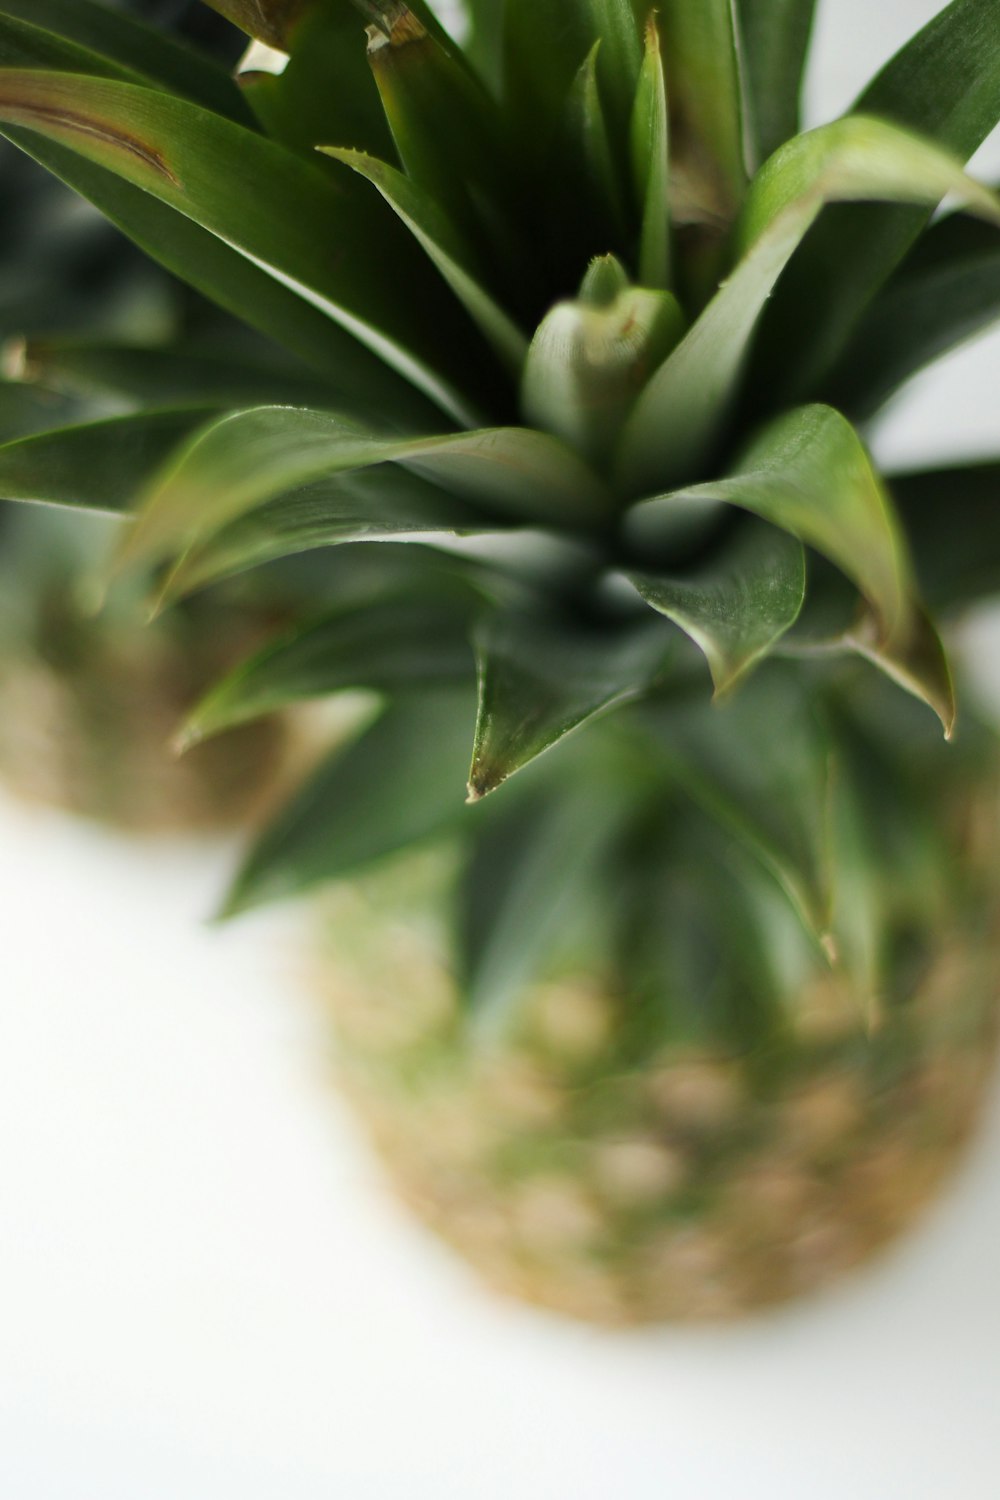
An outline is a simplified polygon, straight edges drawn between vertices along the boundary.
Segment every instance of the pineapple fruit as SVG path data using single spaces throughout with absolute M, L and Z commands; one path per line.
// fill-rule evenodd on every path
M 996 1016 L 996 743 L 964 690 L 961 715 L 940 624 L 1000 585 L 999 461 L 918 474 L 879 475 L 865 441 L 884 404 L 916 371 L 1000 314 L 1000 200 L 963 167 L 1000 118 L 1000 11 L 996 0 L 953 0 L 886 65 L 846 116 L 802 133 L 798 101 L 815 0 L 469 0 L 458 41 L 423 0 L 209 0 L 255 43 L 238 76 L 89 0 L 0 0 L 0 130 L 269 350 L 271 388 L 210 413 L 146 398 L 98 424 L 77 423 L 0 448 L 0 492 L 73 508 L 122 512 L 112 576 L 135 586 L 155 570 L 160 607 L 239 577 L 252 597 L 264 565 L 313 560 L 327 604 L 302 582 L 284 629 L 207 692 L 178 735 L 185 747 L 307 699 L 348 693 L 356 723 L 260 835 L 234 882 L 227 914 L 327 884 L 323 986 L 337 1023 L 341 1077 L 408 1202 L 501 1288 L 572 1315 L 612 1321 L 728 1316 L 823 1284 L 889 1239 L 932 1195 L 971 1128 L 991 1064 Z M 205 370 L 173 357 L 174 399 L 197 397 Z M 93 471 L 101 454 L 114 470 L 113 502 Z

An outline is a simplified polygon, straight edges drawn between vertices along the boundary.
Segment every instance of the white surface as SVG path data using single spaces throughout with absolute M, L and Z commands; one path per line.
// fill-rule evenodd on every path
M 13 1500 L 384 1500 L 510 1500 L 705 1499 L 738 1495 L 744 1500 L 995 1500 L 1000 1328 L 995 1266 L 1000 1235 L 1000 1108 L 957 1185 L 922 1231 L 875 1268 L 827 1299 L 731 1331 L 611 1335 L 576 1328 L 490 1299 L 384 1196 L 327 1083 L 324 1030 L 300 976 L 306 947 L 288 916 L 216 932 L 198 922 L 219 888 L 227 851 L 129 846 L 58 818 L 0 803 L 0 886 L 6 933 L 0 1059 L 0 1491 Z
M 323 1028 L 300 979 L 305 947 L 293 918 L 281 915 L 218 932 L 199 924 L 221 888 L 231 851 L 189 846 L 130 846 L 86 828 L 0 802 L 0 902 L 5 932 L 0 1011 L 0 1495 L 16 1500 L 522 1500 L 730 1500 L 994 1500 L 1000 1490 L 995 1434 L 1000 1400 L 1000 1169 L 1000 1106 L 961 1178 L 919 1235 L 835 1295 L 730 1332 L 610 1335 L 581 1330 L 491 1301 L 384 1197 L 325 1077 Z M 956 357 L 908 393 L 877 445 L 883 459 L 908 465 L 965 450 L 998 451 L 996 408 L 1000 337 Z M 845 105 L 877 61 L 937 8 L 936 0 L 825 0 L 816 117 Z

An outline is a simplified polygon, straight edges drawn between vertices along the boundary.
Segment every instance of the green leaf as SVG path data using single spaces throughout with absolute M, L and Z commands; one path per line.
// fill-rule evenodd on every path
M 272 561 L 319 548 L 366 541 L 389 541 L 410 535 L 462 535 L 495 530 L 495 523 L 480 518 L 470 507 L 415 474 L 391 465 L 383 465 L 330 479 L 293 491 L 224 527 L 207 542 L 186 551 L 167 579 L 160 602 L 164 605 L 220 579 Z
M 748 111 L 752 125 L 752 134 L 761 160 L 769 156 L 800 130 L 800 100 L 805 66 L 817 0 L 736 0 Z
M 456 592 L 450 599 L 397 598 L 338 611 L 300 628 L 250 658 L 208 693 L 187 721 L 177 743 L 183 750 L 225 729 L 277 711 L 294 703 L 351 689 L 369 689 L 385 693 L 471 680 L 474 664 L 467 631 L 475 596 Z
M 905 540 L 891 502 L 874 471 L 864 445 L 849 422 L 830 408 L 815 406 L 794 410 L 767 427 L 741 456 L 735 474 L 638 504 L 627 514 L 627 532 L 638 545 L 655 546 L 660 527 L 669 525 L 677 501 L 720 501 L 746 509 L 823 553 L 857 584 L 878 615 L 884 638 L 900 640 L 906 634 L 912 613 L 913 587 Z
M 558 130 L 573 81 L 596 42 L 602 43 L 597 62 L 600 86 L 612 112 L 614 132 L 624 137 L 642 63 L 642 29 L 637 17 L 640 7 L 627 0 L 565 0 L 560 4 L 539 4 L 537 0 L 507 0 L 505 19 L 505 97 L 513 116 L 520 116 L 524 132 L 544 149 Z
M 775 527 L 754 521 L 737 531 L 719 556 L 688 574 L 671 577 L 659 574 L 628 572 L 627 577 L 647 604 L 674 622 L 698 645 L 708 659 L 717 697 L 726 694 L 779 641 L 799 617 L 805 594 L 805 561 L 801 543 Z
M 646 23 L 645 52 L 634 103 L 630 129 L 631 161 L 635 191 L 641 210 L 641 231 L 639 255 L 639 283 L 648 288 L 669 289 L 671 285 L 671 247 L 669 169 L 669 116 L 665 73 L 655 13 L 651 13 Z
M 204 0 L 210 7 L 230 20 L 248 35 L 280 51 L 290 44 L 296 26 L 316 4 L 316 0 Z
M 601 467 L 612 457 L 619 434 L 651 367 L 655 368 L 678 342 L 684 327 L 684 316 L 673 294 L 626 286 L 609 304 L 595 305 L 590 299 L 558 303 L 542 322 L 531 345 L 525 367 L 522 390 L 522 410 L 530 423 L 559 437 L 591 463 Z
M 88 396 L 112 395 L 134 407 L 203 403 L 224 408 L 267 399 L 316 404 L 329 395 L 319 379 L 295 372 L 280 364 L 214 353 L 181 344 L 161 347 L 111 342 L 100 339 L 43 338 L 26 341 L 18 351 L 18 379 Z
M 383 156 L 393 154 L 392 139 L 368 63 L 365 32 L 361 16 L 348 4 L 311 6 L 285 41 L 290 54 L 282 73 L 244 71 L 240 75 L 240 87 L 253 112 L 271 137 L 306 152 L 323 143 L 349 144 Z
M 32 32 L 32 45 L 39 49 L 34 57 L 18 60 L 0 43 L 0 58 L 4 66 L 70 67 L 68 42 L 76 49 L 81 72 L 108 74 L 126 71 L 241 123 L 249 123 L 250 116 L 236 84 L 224 68 L 202 53 L 139 22 L 127 14 L 87 0 L 0 0 L 0 15 L 25 24 L 20 28 L 27 44 L 27 32 Z M 52 50 L 45 56 L 41 50 L 43 35 Z M 7 38 L 12 36 L 14 28 L 4 28 Z
M 455 416 L 468 417 L 467 400 L 434 365 L 455 350 L 459 386 L 467 386 L 478 366 L 469 369 L 466 342 L 455 327 L 423 258 L 390 213 L 348 173 L 336 187 L 319 165 L 173 96 L 119 82 L 52 73 L 11 70 L 0 74 L 0 119 L 53 140 L 147 192 L 194 221 L 343 326 Z M 396 274 L 387 278 L 381 267 L 393 261 Z M 370 254 L 373 243 L 381 246 L 378 265 Z
M 528 346 L 528 339 L 484 286 L 476 255 L 432 197 L 395 168 L 362 152 L 325 146 L 323 152 L 354 170 L 376 187 L 384 199 L 415 237 L 510 372 L 517 376 L 523 364 Z
M 384 29 L 369 27 L 369 61 L 395 144 L 407 175 L 437 204 L 455 227 L 487 255 L 495 243 L 504 248 L 509 240 L 508 210 L 515 185 L 508 166 L 500 106 L 454 51 L 429 32 L 410 7 L 393 7 Z
M 682 163 L 687 177 L 702 184 L 702 194 L 722 219 L 731 221 L 742 199 L 746 184 L 743 137 L 743 110 L 737 44 L 731 0 L 661 0 L 660 21 L 666 41 L 667 74 L 671 106 L 676 115 L 672 148 L 676 159 Z
M 604 710 L 644 694 L 663 671 L 671 650 L 670 634 L 662 625 L 631 622 L 620 626 L 598 626 L 512 611 L 498 611 L 484 620 L 475 637 L 479 677 L 479 708 L 469 785 L 469 801 L 480 800 L 576 728 Z
M 597 76 L 608 119 L 610 140 L 617 156 L 617 145 L 627 139 L 631 115 L 643 65 L 642 29 L 637 19 L 636 6 L 632 0 L 589 0 L 592 34 L 601 45 L 595 55 Z
M 829 736 L 801 682 L 801 674 L 771 663 L 757 675 L 753 692 L 734 695 L 721 703 L 688 705 L 662 699 L 642 706 L 642 717 L 654 733 L 657 752 L 672 781 L 740 843 L 779 884 L 808 931 L 829 950 L 834 890 L 831 865 L 832 811 L 837 772 Z
M 402 421 L 414 424 L 431 420 L 438 410 L 407 382 L 317 308 L 288 289 L 221 240 L 152 196 L 61 146 L 31 132 L 11 127 L 4 132 L 12 142 L 85 198 L 150 257 L 235 316 L 296 354 L 324 376 L 338 396 L 338 404 L 354 411 L 391 411 Z
M 576 76 L 568 98 L 563 156 L 566 169 L 572 179 L 579 178 L 579 185 L 574 187 L 578 213 L 587 221 L 593 249 L 603 249 L 621 244 L 625 236 L 625 212 L 608 124 L 598 84 L 598 56 L 601 44 L 596 41 Z
M 467 0 L 466 7 L 470 23 L 470 32 L 465 50 L 471 64 L 495 94 L 499 94 L 502 87 L 503 63 L 503 38 L 506 4 L 506 0 Z
M 233 884 L 221 915 L 231 916 L 268 902 L 296 895 L 325 881 L 343 876 L 453 826 L 463 813 L 461 787 L 474 709 L 471 696 L 467 691 L 437 689 L 400 696 L 386 708 L 367 731 L 324 763 L 259 837 Z
M 0 9 L 0 68 L 55 68 L 65 71 L 119 79 L 135 83 L 143 81 L 142 76 L 133 70 L 117 63 L 38 26 L 7 16 Z
M 593 946 L 595 931 L 608 916 L 605 868 L 622 833 L 630 788 L 619 778 L 592 776 L 585 765 L 564 782 L 532 787 L 529 795 L 503 802 L 492 817 L 488 813 L 475 829 L 468 857 L 456 881 L 458 978 L 474 1024 L 488 1031 L 501 1026 L 532 981 L 549 976 L 568 952 L 579 966 Z
M 865 313 L 824 389 L 831 402 L 858 419 L 870 418 L 894 392 L 922 368 L 1000 318 L 1000 238 L 993 227 L 958 216 L 950 216 L 928 230 L 915 251 Z
M 25 386 L 18 383 L 0 380 L 0 444 L 33 434 L 69 425 L 80 419 L 79 403 L 53 392 Z
M 839 356 L 859 316 L 927 224 L 927 213 L 890 207 L 841 207 L 828 211 L 780 287 L 767 316 L 754 369 L 755 385 L 775 403 L 810 398 Z M 953 0 L 887 64 L 856 103 L 855 112 L 885 119 L 918 132 L 967 161 L 1000 121 L 1000 14 L 996 0 Z
M 285 492 L 317 480 L 383 463 L 401 462 L 488 510 L 525 522 L 550 521 L 583 529 L 606 515 L 609 498 L 600 483 L 577 457 L 553 438 L 528 429 L 510 428 L 405 438 L 379 433 L 334 413 L 283 407 L 263 407 L 226 416 L 201 432 L 178 456 L 147 495 L 126 546 L 124 560 L 154 559 L 196 541 L 201 543 L 222 526 Z
M 1000 462 L 995 461 L 892 476 L 889 485 L 907 532 L 921 586 L 932 609 L 967 608 L 974 601 L 1000 595 Z
M 924 610 L 917 610 L 906 634 L 894 641 L 886 641 L 880 630 L 878 621 L 867 614 L 844 638 L 844 644 L 874 664 L 907 692 L 928 705 L 940 719 L 947 740 L 953 735 L 957 714 L 955 692 L 947 656 L 933 623 Z
M 738 229 L 737 244 L 741 254 L 735 269 L 673 353 L 652 377 L 624 433 L 621 463 L 622 480 L 633 493 L 690 479 L 704 462 L 728 414 L 755 327 L 772 290 L 825 203 L 849 199 L 875 199 L 935 203 L 952 193 L 972 212 L 1000 224 L 1000 199 L 967 176 L 953 157 L 915 136 L 876 119 L 849 117 L 800 136 L 779 151 L 754 179 Z
M 135 493 L 162 464 L 167 455 L 206 419 L 204 406 L 191 409 L 141 413 L 73 426 L 10 441 L 0 446 L 0 495 L 7 499 L 40 502 L 120 515 L 127 507 Z

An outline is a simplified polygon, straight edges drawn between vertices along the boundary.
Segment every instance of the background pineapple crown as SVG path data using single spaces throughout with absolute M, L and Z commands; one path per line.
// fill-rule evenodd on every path
M 843 666 L 863 656 L 934 710 L 950 735 L 956 712 L 948 664 L 929 613 L 993 589 L 1000 548 L 992 511 L 1000 465 L 882 481 L 858 431 L 909 376 L 1000 311 L 1000 202 L 961 167 L 1000 119 L 1000 0 L 954 0 L 888 64 L 846 117 L 799 135 L 798 99 L 815 1 L 470 0 L 468 39 L 459 47 L 427 5 L 355 0 L 213 0 L 212 8 L 289 59 L 283 71 L 231 74 L 218 61 L 93 0 L 0 0 L 0 124 L 6 136 L 84 196 L 152 258 L 225 311 L 211 350 L 50 335 L 21 345 L 8 373 L 76 400 L 74 425 L 14 438 L 0 449 L 0 490 L 7 496 L 130 516 L 117 566 L 154 570 L 161 605 L 251 568 L 323 549 L 323 583 L 336 602 L 244 665 L 200 706 L 182 736 L 187 742 L 303 698 L 359 686 L 381 695 L 379 716 L 320 770 L 259 843 L 236 883 L 231 910 L 309 885 L 460 823 L 470 838 L 466 941 L 479 987 L 488 990 L 486 952 L 516 945 L 526 966 L 569 909 L 588 914 L 649 864 L 718 887 L 742 848 L 826 952 L 871 971 L 884 913 L 933 861 L 913 856 L 924 774 L 942 774 L 920 713 Z M 461 812 L 460 784 L 475 716 L 469 796 L 479 800 L 585 722 L 624 703 L 634 707 L 519 779 L 502 814 Z M 864 904 L 855 888 L 875 849 L 895 892 Z M 906 799 L 891 747 L 927 743 Z M 738 874 L 750 932 L 771 899 Z M 720 699 L 771 660 L 726 706 L 708 709 L 703 657 Z M 315 604 L 314 573 L 301 572 L 304 615 Z

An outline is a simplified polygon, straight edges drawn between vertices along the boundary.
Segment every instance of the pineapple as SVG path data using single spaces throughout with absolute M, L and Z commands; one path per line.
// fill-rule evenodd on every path
M 263 615 L 261 601 L 203 599 L 144 633 L 134 631 L 135 590 L 98 618 L 86 600 L 86 570 L 98 567 L 107 531 L 82 514 L 5 504 L 0 522 L 0 777 L 17 794 L 126 827 L 150 831 L 226 824 L 254 813 L 273 790 L 289 744 L 285 724 L 251 725 L 184 762 L 167 748 L 175 723 L 212 680 L 273 629 L 274 607 Z M 7 225 L 0 290 L 0 329 L 5 377 L 0 383 L 0 440 L 7 442 L 55 427 L 122 412 L 135 403 L 133 382 L 155 349 L 175 345 L 193 326 L 202 345 L 223 340 L 221 321 L 111 230 L 91 208 L 4 143 L 0 180 Z
M 197 416 L 143 400 L 99 425 L 75 424 L 0 448 L 0 489 L 15 497 L 122 513 L 112 575 L 126 589 L 155 572 L 157 608 L 239 577 L 252 592 L 264 564 L 314 560 L 328 603 L 301 584 L 293 621 L 208 691 L 179 731 L 182 749 L 308 698 L 350 694 L 354 725 L 261 834 L 232 886 L 227 915 L 325 885 L 322 984 L 339 1032 L 339 1074 L 406 1200 L 498 1288 L 571 1315 L 613 1322 L 726 1317 L 824 1285 L 889 1239 L 930 1199 L 970 1131 L 991 1065 L 996 1018 L 996 744 L 964 689 L 961 716 L 940 625 L 1000 583 L 999 463 L 881 476 L 865 443 L 882 407 L 914 372 L 1000 314 L 1000 200 L 962 166 L 1000 119 L 1000 12 L 996 0 L 954 0 L 885 66 L 849 114 L 803 134 L 797 108 L 814 0 L 473 0 L 454 34 L 424 0 L 210 0 L 254 42 L 238 79 L 88 0 L 0 0 L 0 128 L 166 268 L 254 332 L 276 369 L 270 395 Z M 175 358 L 176 394 L 198 391 L 202 373 Z M 307 401 L 277 378 L 282 367 L 310 386 Z M 113 507 L 94 471 L 114 472 Z

